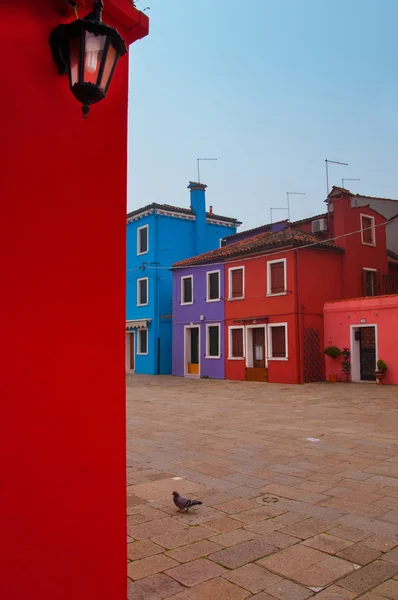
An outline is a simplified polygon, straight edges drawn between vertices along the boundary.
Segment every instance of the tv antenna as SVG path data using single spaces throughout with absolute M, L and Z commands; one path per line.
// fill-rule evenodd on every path
M 287 202 L 288 218 L 290 222 L 290 195 L 306 195 L 306 193 L 298 192 L 286 192 L 287 196 Z
M 328 165 L 331 164 L 336 164 L 344 166 L 348 166 L 348 163 L 347 163 L 325 159 L 326 171 L 326 178 L 327 194 L 328 197 L 329 193 L 329 184 L 328 169 Z
M 197 167 L 198 179 L 198 183 L 200 183 L 200 161 L 216 161 L 219 159 L 215 158 L 197 158 Z

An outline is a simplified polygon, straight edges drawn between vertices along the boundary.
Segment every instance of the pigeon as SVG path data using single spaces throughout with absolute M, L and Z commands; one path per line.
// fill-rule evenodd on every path
M 185 509 L 186 511 L 193 506 L 202 505 L 202 502 L 198 500 L 192 500 L 192 499 L 181 496 L 178 492 L 174 491 L 173 494 L 173 499 L 174 503 L 180 510 L 180 511 Z

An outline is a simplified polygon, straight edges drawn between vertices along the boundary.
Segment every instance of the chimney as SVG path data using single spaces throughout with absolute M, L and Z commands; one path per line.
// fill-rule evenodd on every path
M 191 208 L 196 217 L 195 220 L 195 253 L 200 254 L 208 250 L 206 243 L 206 200 L 205 195 L 206 185 L 196 182 L 189 182 L 188 188 L 190 191 L 190 202 Z
M 209 209 L 209 214 L 212 215 L 213 215 L 213 206 L 210 206 Z

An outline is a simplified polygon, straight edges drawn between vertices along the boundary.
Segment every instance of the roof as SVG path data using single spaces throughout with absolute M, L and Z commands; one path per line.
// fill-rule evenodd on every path
M 294 227 L 297 225 L 298 225 L 311 222 L 314 220 L 316 220 L 329 217 L 328 216 L 328 213 L 324 213 L 320 214 L 303 219 L 293 222 L 290 223 L 291 226 Z
M 155 202 L 135 210 L 127 214 L 127 219 L 131 219 L 133 217 L 138 215 L 143 212 L 153 209 L 158 209 L 162 210 L 175 212 L 181 214 L 190 215 L 194 216 L 195 215 L 194 211 L 190 208 L 183 208 L 174 206 L 167 204 L 160 204 Z M 228 217 L 208 212 L 206 212 L 206 217 L 216 220 L 239 224 L 242 223 L 235 218 Z
M 398 254 L 397 254 L 391 250 L 389 249 L 387 249 L 387 254 L 389 258 L 393 259 L 398 260 Z
M 332 195 L 336 195 L 339 193 L 345 194 L 355 198 L 367 199 L 372 200 L 379 200 L 384 201 L 397 202 L 398 204 L 398 200 L 389 198 L 369 196 L 361 194 L 354 194 L 348 190 L 348 189 L 336 186 L 333 186 L 331 191 L 328 196 L 328 197 L 332 197 Z
M 272 226 L 282 223 L 284 223 L 288 224 L 288 220 L 282 220 L 268 224 L 263 225 L 250 229 L 237 232 L 237 233 L 225 236 L 225 238 L 223 239 L 232 240 L 241 237 L 246 234 L 250 233 L 254 235 L 258 233 L 262 233 L 268 231 L 272 228 Z
M 346 298 L 334 300 L 329 300 L 325 302 L 325 305 L 342 303 L 346 302 L 362 300 L 376 301 L 382 298 L 393 297 L 397 297 L 398 299 L 398 294 L 382 294 L 384 295 L 374 296 L 364 296 L 352 298 Z
M 264 232 L 222 247 L 206 253 L 175 263 L 172 267 L 178 267 L 209 263 L 249 254 L 257 253 L 263 251 L 289 246 L 298 247 L 311 245 L 315 248 L 335 251 L 338 252 L 344 252 L 343 248 L 335 245 L 331 242 L 327 241 L 323 242 L 317 236 L 289 227 L 288 227 L 278 232 Z
M 388 258 L 388 263 L 394 265 L 398 267 L 398 260 L 393 258 L 388 257 L 390 258 Z

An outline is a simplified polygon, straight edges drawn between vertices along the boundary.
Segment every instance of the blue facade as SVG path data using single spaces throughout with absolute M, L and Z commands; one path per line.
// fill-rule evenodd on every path
M 127 214 L 126 269 L 126 369 L 134 369 L 137 374 L 172 374 L 172 273 L 169 269 L 173 263 L 219 247 L 221 239 L 235 232 L 239 222 L 235 219 L 216 215 L 211 212 L 206 212 L 205 185 L 190 182 L 191 208 L 179 208 L 155 203 Z M 139 305 L 137 287 L 139 279 L 146 280 L 148 295 L 146 305 Z M 147 226 L 147 251 L 139 255 L 139 231 Z M 147 337 L 147 347 L 143 348 L 141 344 Z

